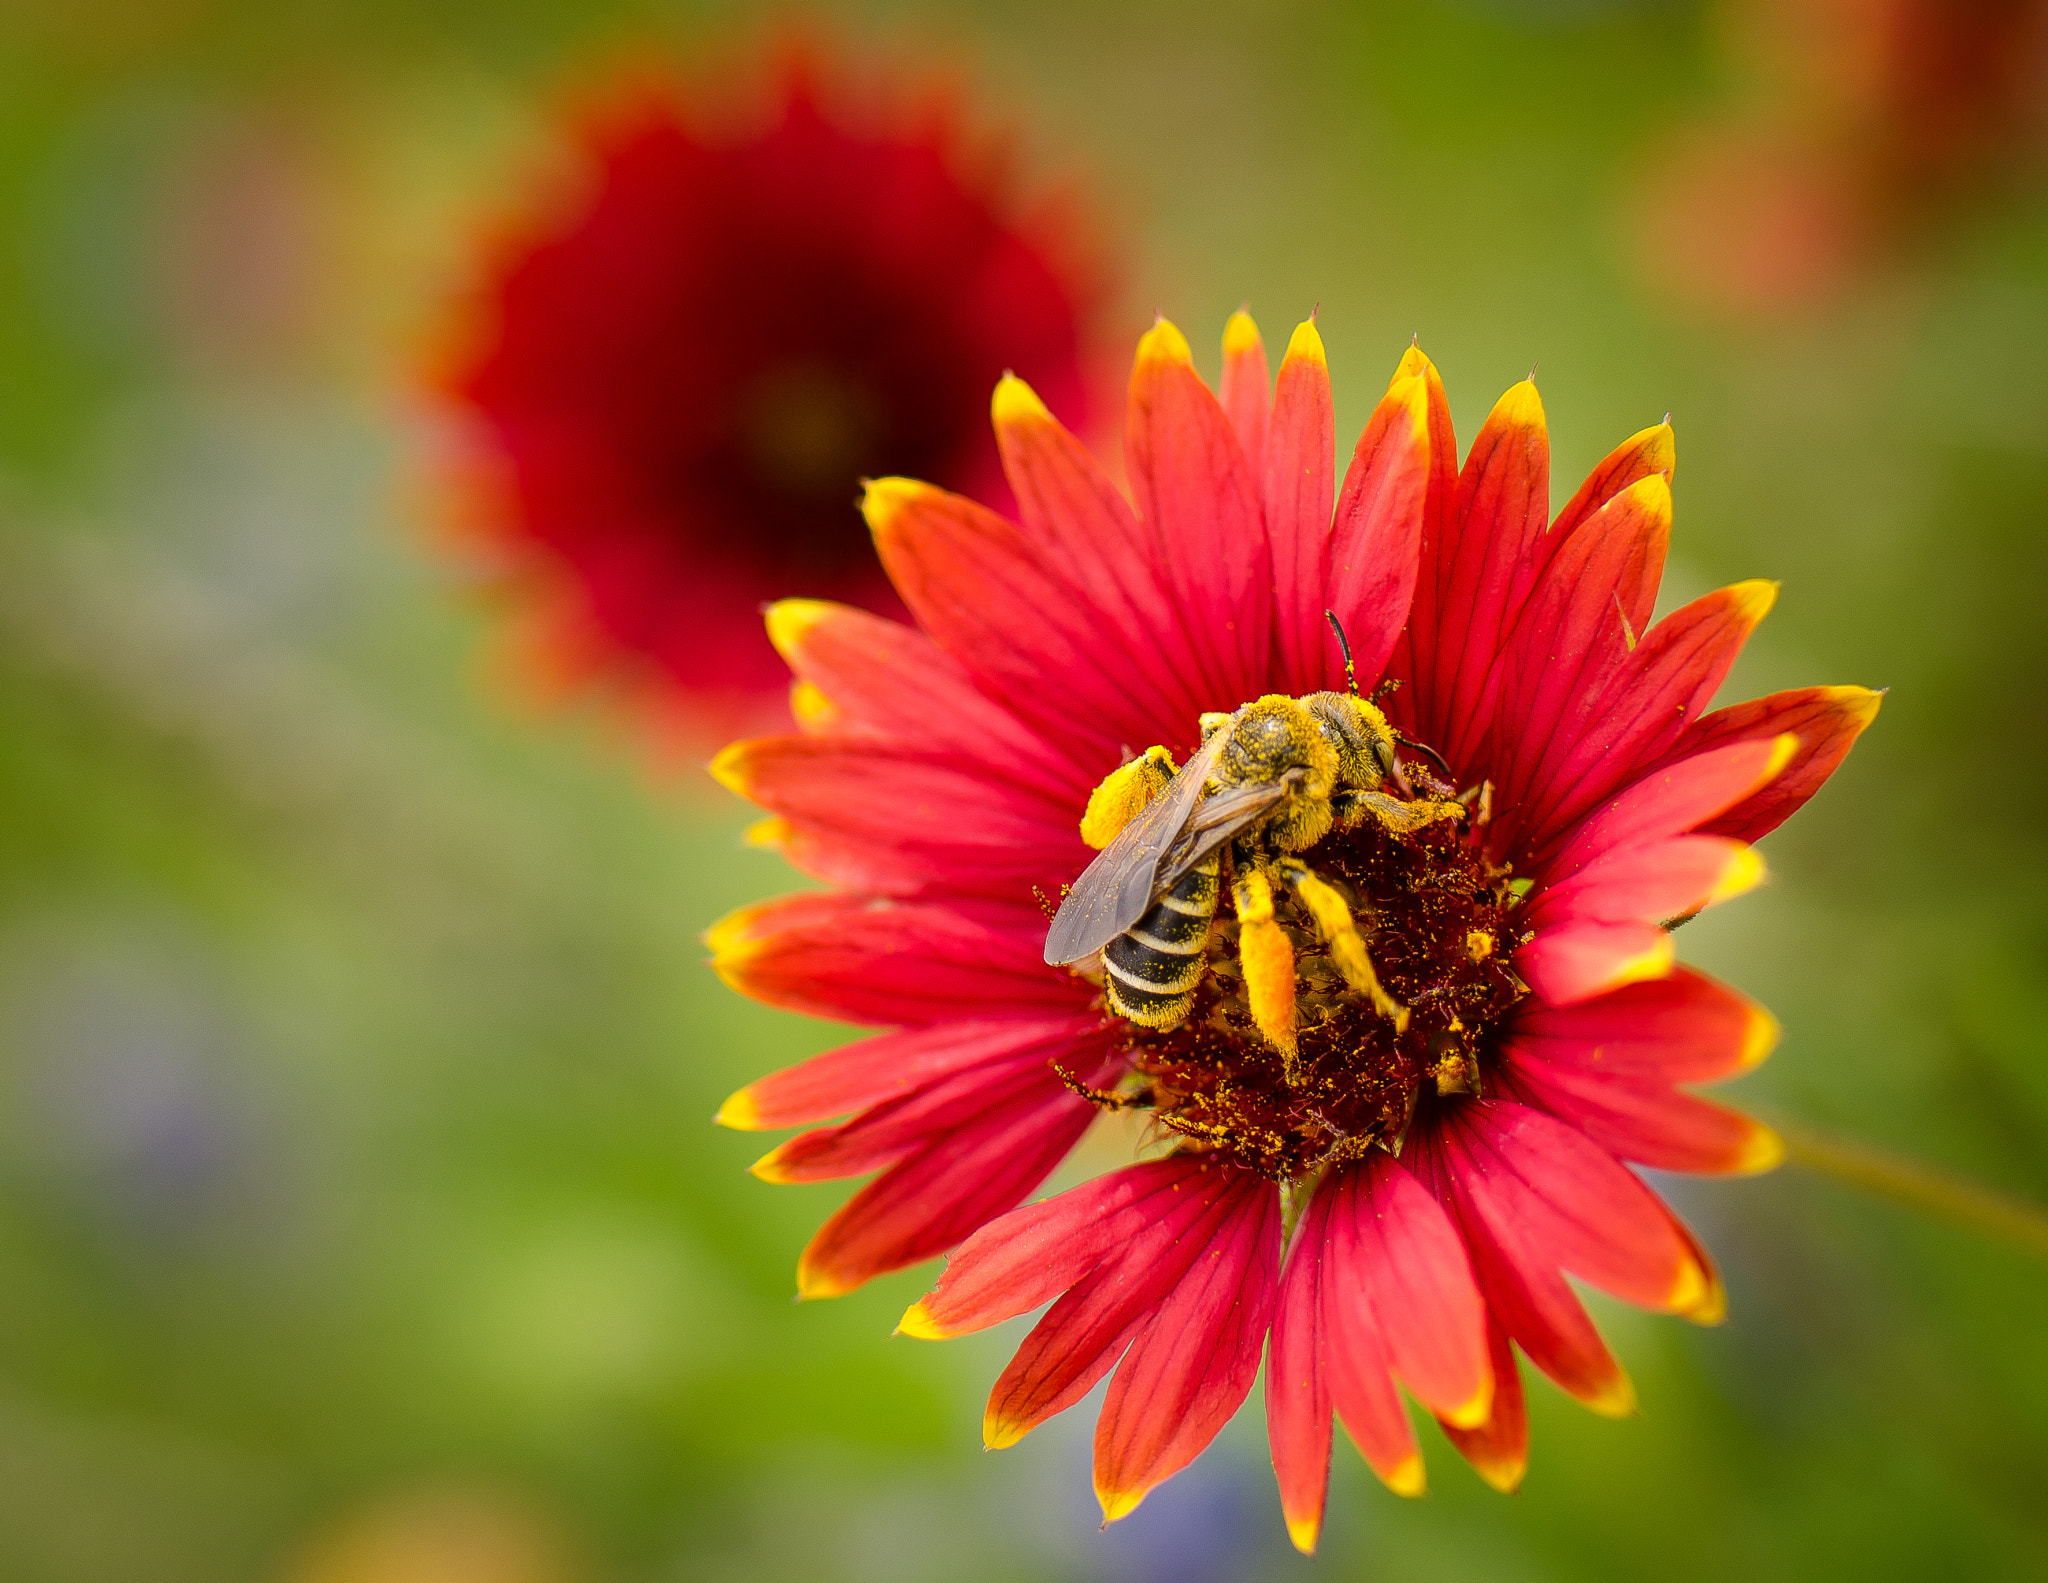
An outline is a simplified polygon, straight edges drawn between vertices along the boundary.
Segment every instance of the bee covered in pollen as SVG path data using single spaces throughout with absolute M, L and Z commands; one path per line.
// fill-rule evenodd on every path
M 1377 705 L 1358 695 L 1354 675 L 1350 692 L 1323 691 L 1298 698 L 1274 694 L 1201 719 L 1201 747 L 1180 769 L 1159 745 L 1111 773 L 1090 796 L 1082 836 L 1102 850 L 1074 884 L 1051 924 L 1043 956 L 1050 966 L 1075 966 L 1100 955 L 1105 997 L 1112 1012 L 1145 1029 L 1171 1030 L 1187 1019 L 1213 959 L 1212 938 L 1227 865 L 1246 1008 L 1258 1031 L 1280 1055 L 1290 1082 L 1295 1074 L 1299 1006 L 1296 947 L 1275 903 L 1289 896 L 1347 986 L 1402 1032 L 1409 1012 L 1381 987 L 1351 897 L 1297 856 L 1333 833 L 1374 823 L 1388 835 L 1403 836 L 1466 814 L 1460 801 L 1414 794 L 1395 752 L 1402 741 Z M 1349 646 L 1334 614 L 1327 613 L 1351 674 Z

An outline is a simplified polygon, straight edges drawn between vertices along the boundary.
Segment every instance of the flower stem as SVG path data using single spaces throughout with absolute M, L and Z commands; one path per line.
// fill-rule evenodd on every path
M 2048 1207 L 1890 1150 L 1815 1128 L 1806 1123 L 1772 1118 L 1791 1162 L 1819 1174 L 2008 1243 L 2042 1258 L 2048 1258 Z

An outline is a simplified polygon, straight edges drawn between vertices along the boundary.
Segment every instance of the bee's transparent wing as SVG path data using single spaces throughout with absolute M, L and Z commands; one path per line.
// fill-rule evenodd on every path
M 1154 882 L 1161 895 L 1211 854 L 1256 821 L 1293 790 L 1293 776 L 1278 781 L 1232 788 L 1203 800 L 1169 848 Z
M 1175 776 L 1163 793 L 1126 826 L 1075 881 L 1050 926 L 1043 956 L 1049 965 L 1066 965 L 1090 956 L 1137 922 L 1157 898 L 1161 865 L 1189 822 L 1227 733 L 1218 730 Z

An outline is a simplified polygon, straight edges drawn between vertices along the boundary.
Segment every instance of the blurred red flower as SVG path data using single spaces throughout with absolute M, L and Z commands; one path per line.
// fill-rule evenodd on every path
M 1000 158 L 977 157 L 947 100 L 906 109 L 908 88 L 824 72 L 813 51 L 781 68 L 766 126 L 705 130 L 712 109 L 673 87 L 622 89 L 573 133 L 584 180 L 568 204 L 539 204 L 486 271 L 466 343 L 442 381 L 479 444 L 482 541 L 541 606 L 535 647 L 547 680 L 654 682 L 653 694 L 720 735 L 763 719 L 787 681 L 755 614 L 764 599 L 805 592 L 897 609 L 856 509 L 860 478 L 902 470 L 1001 495 L 995 449 L 982 416 L 985 393 L 1005 369 L 1018 369 L 1086 412 L 1085 337 L 1103 293 L 1058 211 L 1022 217 Z
M 1634 198 L 1636 239 L 1648 273 L 1680 298 L 1726 312 L 1764 315 L 1823 302 L 1880 255 L 1932 227 L 1962 199 L 2038 159 L 2048 132 L 2048 0 L 1726 0 L 1720 14 L 1739 61 L 1756 88 L 1745 108 L 1691 126 L 1652 160 Z
M 1331 392 L 1318 333 L 1299 327 L 1271 392 L 1258 333 L 1241 314 L 1227 331 L 1220 397 L 1196 376 L 1181 334 L 1163 321 L 1139 345 L 1125 438 L 1136 509 L 1020 380 L 997 388 L 994 418 L 1020 519 L 901 477 L 869 486 L 867 516 L 914 628 L 818 601 L 775 605 L 768 626 L 798 675 L 800 734 L 736 743 L 715 772 L 772 814 L 759 835 L 832 887 L 742 909 L 711 932 L 715 966 L 736 989 L 774 1005 L 894 1030 L 761 1080 L 731 1097 L 718 1119 L 741 1129 L 817 1124 L 754 1166 L 777 1183 L 877 1173 L 820 1231 L 800 1259 L 799 1290 L 823 1297 L 951 1249 L 948 1269 L 900 1328 L 931 1339 L 977 1330 L 1051 1303 L 993 1390 L 986 1442 L 1007 1446 L 1115 1371 L 1096 1431 L 1096 1491 L 1112 1520 L 1199 1453 L 1248 1393 L 1266 1351 L 1269 1425 L 1288 1525 L 1303 1550 L 1318 1536 L 1334 1413 L 1390 1487 L 1419 1494 L 1423 1465 L 1395 1379 L 1441 1419 L 1457 1448 L 1503 1490 L 1520 1480 L 1527 1436 L 1515 1349 L 1596 1411 L 1629 1412 L 1634 1394 L 1565 1276 L 1649 1308 L 1712 1323 L 1724 1304 L 1717 1275 L 1691 1234 L 1624 1161 L 1705 1174 L 1768 1169 L 1781 1152 L 1769 1129 L 1685 1091 L 1761 1061 L 1775 1037 L 1767 1012 L 1674 960 L 1668 924 L 1754 885 L 1763 868 L 1750 844 L 1799 808 L 1841 761 L 1879 703 L 1863 688 L 1804 688 L 1709 712 L 1710 701 L 1776 590 L 1740 582 L 1651 622 L 1671 519 L 1672 431 L 1658 424 L 1617 447 L 1552 520 L 1544 410 L 1526 381 L 1496 404 L 1460 468 L 1442 383 L 1419 349 L 1405 354 L 1337 489 Z M 1212 921 L 1178 888 L 1137 926 L 1201 970 L 1180 1013 L 1142 1026 L 1111 1009 L 1147 980 L 1114 950 L 1052 968 L 1044 910 L 1130 813 L 1147 745 L 1190 754 L 1203 714 L 1345 687 L 1323 611 L 1342 618 L 1366 688 L 1399 677 L 1388 711 L 1419 755 L 1384 772 L 1405 794 L 1272 849 L 1247 836 L 1228 848 Z M 1138 1110 L 1170 1153 L 1018 1209 L 1102 1110 Z M 1380 718 L 1335 692 L 1318 706 Z

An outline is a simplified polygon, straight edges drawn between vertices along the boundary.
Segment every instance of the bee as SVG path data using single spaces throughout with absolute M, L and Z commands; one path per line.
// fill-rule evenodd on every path
M 1293 947 L 1274 915 L 1276 891 L 1290 892 L 1312 920 L 1346 983 L 1403 1030 L 1408 1014 L 1379 984 L 1351 908 L 1341 893 L 1296 856 L 1331 832 L 1373 819 L 1392 834 L 1406 834 L 1466 812 L 1459 802 L 1415 796 L 1395 753 L 1401 739 L 1378 707 L 1358 694 L 1353 674 L 1350 691 L 1264 696 L 1229 713 L 1204 714 L 1200 748 L 1177 770 L 1167 749 L 1156 747 L 1112 773 L 1092 794 L 1081 832 L 1102 850 L 1074 884 L 1051 922 L 1043 955 L 1048 965 L 1070 966 L 1100 955 L 1109 1009 L 1139 1026 L 1166 1031 L 1186 1020 L 1208 965 L 1207 947 L 1228 852 L 1247 1000 L 1254 1021 L 1294 1075 L 1296 998 Z M 1351 676 L 1349 645 L 1333 614 L 1329 616 Z

